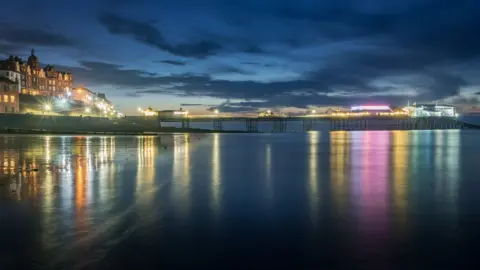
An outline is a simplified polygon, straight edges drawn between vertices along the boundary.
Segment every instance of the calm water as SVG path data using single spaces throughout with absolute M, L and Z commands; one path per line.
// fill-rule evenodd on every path
M 285 268 L 290 269 L 474 269 L 480 235 L 480 132 L 440 131 L 313 132 L 302 134 L 249 134 L 168 135 L 161 137 L 74 137 L 52 136 L 5 136 L 0 138 L 0 269 L 183 269 L 187 268 L 206 269 L 216 268 L 231 269 Z

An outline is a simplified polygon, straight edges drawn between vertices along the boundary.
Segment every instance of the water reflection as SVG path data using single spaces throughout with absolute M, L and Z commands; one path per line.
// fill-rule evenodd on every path
M 353 181 L 357 183 L 356 186 L 360 190 L 355 195 L 360 196 L 352 200 L 356 205 L 355 211 L 358 216 L 359 244 L 362 247 L 358 250 L 366 254 L 381 252 L 383 246 L 388 235 L 388 191 L 389 175 L 388 171 L 390 139 L 390 133 L 382 131 L 374 132 L 361 132 L 355 133 L 351 154 L 356 157 L 352 165 L 352 173 Z
M 407 195 L 407 179 L 409 164 L 409 133 L 406 131 L 394 131 L 393 134 L 392 156 L 393 176 L 393 202 L 395 207 L 394 218 L 396 219 L 395 224 L 400 233 L 404 233 L 407 221 L 407 202 L 408 204 Z
M 332 132 L 330 138 L 330 166 L 331 184 L 333 200 L 335 201 L 335 209 L 339 216 L 344 216 L 346 211 L 348 194 L 348 173 L 347 169 L 350 164 L 350 151 L 349 146 L 351 133 L 342 131 L 337 132 Z
M 156 137 L 149 136 L 145 137 L 143 136 L 137 138 L 137 166 L 136 170 L 137 174 L 136 177 L 135 198 L 139 208 L 139 211 L 143 214 L 151 210 L 150 208 L 153 202 L 156 189 L 155 188 L 155 159 L 158 149 Z
M 212 177 L 211 181 L 212 197 L 212 207 L 213 213 L 216 217 L 220 209 L 220 196 L 221 174 L 220 167 L 221 169 L 220 148 L 220 134 L 216 133 L 213 134 L 212 149 L 211 171 Z
M 179 201 L 177 202 L 180 215 L 182 219 L 187 218 L 190 208 L 190 146 L 189 148 L 190 139 L 189 134 L 176 136 L 174 140 L 174 144 L 173 169 L 173 177 L 175 182 L 174 185 Z
M 360 256 L 374 258 L 384 256 L 393 238 L 408 239 L 425 232 L 419 227 L 432 228 L 434 221 L 436 230 L 457 231 L 462 227 L 458 217 L 463 205 L 459 203 L 460 184 L 466 180 L 474 184 L 475 176 L 462 175 L 460 161 L 474 161 L 477 150 L 461 146 L 466 134 L 459 131 L 418 131 L 360 132 L 332 132 L 328 135 L 314 131 L 304 135 L 255 136 L 214 134 L 205 136 L 196 147 L 194 135 L 182 134 L 171 135 L 165 140 L 152 136 L 129 137 L 65 136 L 5 136 L 0 142 L 1 178 L 8 184 L 0 187 L 3 196 L 28 210 L 25 215 L 34 216 L 36 221 L 31 238 L 41 245 L 34 250 L 39 253 L 48 251 L 66 261 L 81 254 L 106 252 L 108 244 L 122 246 L 124 241 L 134 249 L 140 248 L 141 255 L 147 254 L 138 244 L 147 242 L 153 250 L 188 245 L 194 236 L 185 232 L 190 228 L 194 229 L 198 241 L 220 228 L 229 242 L 220 242 L 228 246 L 232 242 L 241 242 L 257 232 L 263 232 L 269 240 L 283 233 L 299 232 L 312 227 L 328 237 L 312 238 L 311 243 L 317 251 L 326 248 L 321 241 L 332 241 L 348 248 L 353 242 Z M 256 179 L 227 178 L 240 166 L 240 170 L 250 170 L 248 176 Z M 287 237 L 281 240 L 294 246 L 300 242 Z M 277 247 L 265 242 L 265 249 L 273 250 Z M 160 143 L 170 140 L 172 144 L 166 148 Z
M 265 175 L 266 189 L 266 193 L 267 203 L 270 205 L 273 201 L 272 173 L 273 168 L 272 159 L 272 147 L 270 143 L 269 143 L 265 145 Z
M 309 165 L 309 174 L 308 187 L 310 202 L 310 208 L 312 221 L 315 225 L 317 222 L 319 211 L 319 202 L 318 177 L 319 170 L 318 165 L 318 160 L 319 152 L 318 154 L 319 138 L 319 131 L 312 131 L 308 133 L 309 153 L 308 155 L 309 159 L 308 163 Z

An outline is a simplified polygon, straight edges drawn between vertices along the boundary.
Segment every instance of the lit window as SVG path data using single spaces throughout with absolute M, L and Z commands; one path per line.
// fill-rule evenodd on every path
M 4 95 L 3 97 L 4 103 L 8 103 L 8 95 Z
M 15 96 L 11 95 L 13 96 L 10 96 L 10 101 L 11 103 L 15 103 Z

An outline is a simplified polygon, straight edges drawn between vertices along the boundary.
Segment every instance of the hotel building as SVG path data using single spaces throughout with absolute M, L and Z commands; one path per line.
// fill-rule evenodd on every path
M 21 94 L 51 96 L 63 96 L 72 89 L 72 75 L 68 72 L 57 71 L 52 65 L 46 65 L 44 68 L 40 67 L 39 58 L 35 55 L 35 51 L 32 49 L 31 54 L 26 62 L 16 56 L 9 56 L 6 60 L 0 61 L 0 76 L 9 78 L 17 84 L 17 89 Z

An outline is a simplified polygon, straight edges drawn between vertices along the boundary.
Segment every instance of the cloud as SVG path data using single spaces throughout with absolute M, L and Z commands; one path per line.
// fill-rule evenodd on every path
M 196 103 L 181 103 L 180 106 L 185 107 L 201 106 L 208 106 L 208 105 Z
M 13 44 L 24 46 L 75 46 L 75 41 L 61 34 L 55 33 L 50 32 L 42 29 L 30 29 L 20 28 L 7 24 L 0 24 L 0 40 Z
M 217 65 L 217 66 L 210 68 L 210 72 L 218 74 L 233 74 L 248 75 L 253 74 L 253 73 L 237 67 L 230 65 Z
M 144 44 L 170 53 L 179 56 L 197 58 L 203 58 L 211 55 L 215 55 L 218 51 L 222 49 L 222 46 L 216 42 L 207 40 L 202 40 L 197 42 L 180 44 L 173 45 L 168 42 L 160 31 L 149 23 L 125 18 L 119 16 L 111 13 L 104 13 L 99 16 L 98 19 L 101 24 L 106 27 L 111 34 L 127 36 L 132 38 Z
M 176 66 L 182 66 L 186 65 L 186 62 L 179 61 L 173 60 L 162 60 L 158 61 L 154 61 L 158 63 L 163 63 Z
M 195 12 L 214 20 L 215 24 L 204 24 L 213 34 L 196 33 L 198 39 L 174 45 L 167 34 L 176 30 L 174 19 L 162 17 L 162 28 L 155 28 L 151 22 L 126 18 L 110 13 L 101 14 L 97 20 L 112 34 L 131 38 L 141 43 L 176 56 L 192 58 L 186 62 L 174 60 L 162 60 L 156 62 L 177 66 L 165 72 L 153 72 L 100 62 L 82 61 L 78 67 L 72 67 L 76 81 L 83 81 L 96 85 L 112 85 L 134 96 L 147 96 L 162 94 L 246 100 L 242 103 L 231 102 L 223 105 L 221 110 L 254 110 L 258 108 L 290 107 L 305 108 L 311 105 L 351 105 L 356 103 L 372 101 L 400 104 L 407 100 L 426 101 L 440 100 L 458 96 L 463 89 L 475 85 L 473 78 L 479 77 L 480 72 L 468 63 L 480 63 L 480 37 L 477 32 L 480 28 L 479 1 L 416 0 L 392 1 L 371 0 L 367 2 L 354 0 L 340 1 L 266 1 L 259 5 L 257 1 L 246 0 L 235 4 L 232 21 L 243 22 L 225 27 L 216 21 L 220 18 L 226 19 L 212 11 L 212 1 L 202 2 L 202 8 Z M 214 7 L 218 13 L 227 14 L 232 0 Z M 176 0 L 176 15 L 186 12 L 182 7 L 188 4 L 183 0 Z M 185 23 L 185 32 L 196 31 L 189 23 Z

